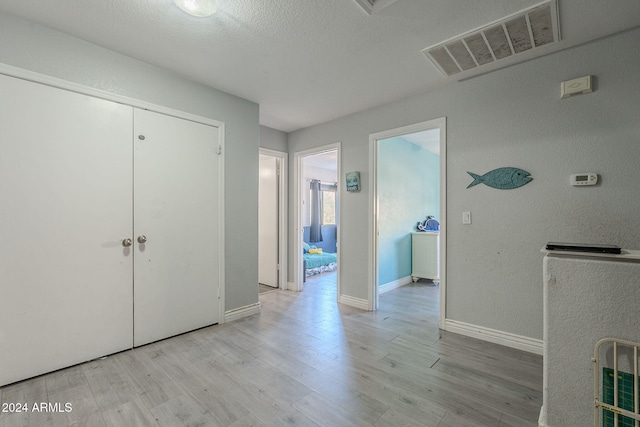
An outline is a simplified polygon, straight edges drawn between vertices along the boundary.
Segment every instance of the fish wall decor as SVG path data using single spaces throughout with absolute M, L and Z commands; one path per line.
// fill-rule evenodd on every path
M 507 190 L 517 188 L 525 185 L 533 179 L 530 175 L 530 173 L 521 169 L 510 167 L 501 167 L 488 172 L 481 176 L 471 172 L 466 172 L 475 179 L 466 187 L 469 188 L 478 184 L 482 183 L 492 188 Z

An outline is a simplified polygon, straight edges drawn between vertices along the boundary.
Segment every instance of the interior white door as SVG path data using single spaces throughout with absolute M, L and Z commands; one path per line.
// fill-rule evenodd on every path
M 131 158 L 132 108 L 119 104 L 71 92 L 0 75 L 0 386 L 132 347 L 133 326 L 131 248 L 123 247 L 121 239 L 132 237 L 132 181 Z
M 278 260 L 278 182 L 277 165 L 278 159 L 272 156 L 260 155 L 259 166 L 259 232 L 258 240 L 259 250 L 258 256 L 259 268 L 259 283 L 273 287 L 278 287 L 278 272 L 277 268 Z
M 219 322 L 220 313 L 219 304 L 219 250 L 219 181 L 218 128 L 145 110 L 134 109 L 134 118 L 134 345 L 137 346 Z

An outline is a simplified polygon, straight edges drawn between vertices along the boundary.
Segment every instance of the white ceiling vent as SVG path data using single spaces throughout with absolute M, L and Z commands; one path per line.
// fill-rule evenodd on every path
M 368 14 L 372 14 L 377 12 L 387 6 L 388 6 L 398 0 L 355 0 Z
M 356 0 L 356 1 L 367 13 L 371 14 L 372 12 L 375 1 L 376 0 Z
M 506 58 L 545 45 L 559 41 L 560 37 L 556 0 L 551 0 L 537 5 L 475 30 L 466 33 L 425 49 L 422 51 L 445 75 L 449 76 Z M 376 0 L 356 0 L 363 2 Z

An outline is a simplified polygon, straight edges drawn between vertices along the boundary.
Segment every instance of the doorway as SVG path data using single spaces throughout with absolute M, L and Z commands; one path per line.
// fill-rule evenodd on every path
M 339 263 L 340 189 L 338 183 L 340 175 L 340 144 L 338 143 L 296 153 L 294 167 L 294 188 L 296 196 L 295 246 L 294 255 L 294 282 L 292 287 L 298 291 L 302 291 L 308 279 L 310 284 L 322 278 L 325 283 L 329 279 L 336 290 L 336 295 L 340 294 L 339 290 L 340 284 L 339 277 L 340 261 Z
M 259 153 L 259 199 L 258 210 L 259 214 L 258 239 L 259 292 L 287 288 L 286 267 L 287 242 L 286 231 L 287 218 L 286 211 L 287 201 L 286 174 L 288 153 L 260 148 Z
M 410 283 L 413 277 L 411 258 L 412 254 L 412 231 L 416 231 L 418 221 L 424 223 L 428 215 L 433 215 L 439 223 L 439 235 L 435 262 L 439 268 L 440 300 L 440 325 L 445 319 L 446 259 L 446 118 L 441 118 L 370 135 L 370 175 L 372 179 L 370 194 L 371 223 L 370 236 L 370 258 L 371 262 L 369 300 L 371 310 L 378 309 L 380 293 Z M 406 160 L 399 167 L 384 162 L 394 161 L 399 162 L 403 152 Z M 419 166 L 410 166 L 420 158 Z

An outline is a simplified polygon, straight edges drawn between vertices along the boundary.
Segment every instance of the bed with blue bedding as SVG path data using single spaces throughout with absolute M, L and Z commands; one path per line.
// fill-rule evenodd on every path
M 309 244 L 304 243 L 304 251 L 303 255 L 305 270 L 305 277 L 307 277 L 325 272 L 334 271 L 337 269 L 337 258 L 336 253 L 325 252 L 321 249 Z M 314 252 L 322 252 L 320 253 L 312 253 Z

